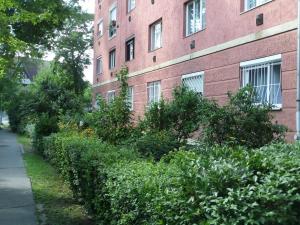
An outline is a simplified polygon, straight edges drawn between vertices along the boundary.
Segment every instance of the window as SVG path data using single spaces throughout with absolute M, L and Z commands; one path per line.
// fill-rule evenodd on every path
M 199 31 L 205 28 L 206 24 L 206 0 L 192 0 L 186 4 L 186 36 L 190 35 Z
M 109 26 L 109 37 L 111 38 L 115 36 L 116 34 L 117 28 L 116 30 L 117 26 L 117 8 L 115 4 L 111 7 L 109 14 L 110 21 Z
M 112 103 L 114 101 L 115 97 L 115 90 L 111 90 L 113 91 L 108 91 L 107 94 L 107 101 L 108 103 Z
M 272 1 L 270 0 L 244 0 L 245 11 L 248 10 L 249 10 L 256 7 L 268 2 Z
M 281 55 L 274 56 L 242 63 L 241 64 L 242 87 L 249 84 L 252 85 L 256 92 L 257 96 L 256 103 L 261 104 L 267 103 L 268 104 L 272 104 L 274 108 L 281 108 L 282 104 L 281 81 Z
M 101 20 L 97 25 L 97 36 L 100 37 L 103 35 L 103 20 Z
M 96 74 L 99 75 L 103 73 L 103 66 L 102 59 L 100 56 L 98 59 L 97 57 L 96 64 Z
M 195 72 L 197 73 L 187 74 L 182 76 L 182 84 L 191 90 L 195 91 L 197 93 L 202 96 L 203 94 L 203 88 L 204 84 L 203 80 L 204 72 Z
M 115 68 L 116 64 L 116 49 L 114 49 L 110 51 L 109 54 L 109 69 L 111 70 Z
M 132 11 L 135 7 L 136 5 L 136 0 L 126 0 L 128 1 L 127 5 L 128 3 L 128 12 Z
M 150 26 L 150 50 L 152 51 L 162 47 L 162 22 L 161 20 L 155 23 Z
M 151 105 L 152 103 L 159 102 L 160 100 L 160 96 L 161 90 L 160 85 L 160 81 L 156 81 L 154 82 L 148 83 L 147 87 L 148 99 L 148 105 Z
M 128 87 L 127 102 L 127 103 L 129 106 L 131 111 L 133 111 L 133 87 Z
M 130 61 L 134 59 L 135 55 L 135 38 L 133 38 L 129 40 L 126 43 L 126 61 Z
M 95 102 L 94 107 L 95 109 L 99 109 L 100 108 L 99 103 L 99 98 L 101 98 L 101 96 L 98 92 L 95 97 Z

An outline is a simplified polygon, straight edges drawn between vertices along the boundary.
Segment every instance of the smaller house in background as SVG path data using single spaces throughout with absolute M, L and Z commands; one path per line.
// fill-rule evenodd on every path
M 38 59 L 33 59 L 23 58 L 19 60 L 19 66 L 21 73 L 21 83 L 25 86 L 30 85 L 33 81 L 34 79 L 43 68 L 51 66 L 49 61 L 45 61 Z

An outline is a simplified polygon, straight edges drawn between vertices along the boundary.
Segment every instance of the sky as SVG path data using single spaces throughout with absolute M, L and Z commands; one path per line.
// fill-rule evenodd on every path
M 81 0 L 80 2 L 80 6 L 81 4 L 83 10 L 89 13 L 94 13 L 94 8 L 95 0 Z M 91 85 L 93 82 L 93 66 L 91 63 L 87 69 L 86 68 L 84 72 L 85 76 L 84 79 L 88 81 L 90 81 Z M 50 52 L 45 56 L 45 59 L 50 61 L 51 60 L 54 58 L 54 54 Z M 91 62 L 93 62 L 93 50 L 91 49 L 90 48 L 89 53 Z
M 84 11 L 87 11 L 89 13 L 94 13 L 95 7 L 94 8 L 95 0 L 82 0 L 80 3 Z M 89 83 L 93 83 L 93 65 L 91 64 L 85 71 L 85 80 L 87 80 L 91 82 Z M 92 48 L 89 52 L 91 62 L 93 62 L 93 51 Z

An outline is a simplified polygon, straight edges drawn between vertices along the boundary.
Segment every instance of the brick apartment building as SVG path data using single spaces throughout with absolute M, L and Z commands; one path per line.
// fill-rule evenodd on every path
M 125 64 L 129 69 L 129 79 L 130 91 L 129 100 L 132 104 L 132 109 L 136 116 L 143 115 L 146 105 L 154 101 L 158 101 L 161 95 L 165 98 L 170 98 L 173 87 L 183 83 L 206 97 L 217 99 L 221 104 L 227 100 L 227 91 L 235 91 L 249 83 L 255 87 L 260 97 L 260 101 L 271 102 L 274 106 L 275 120 L 289 127 L 288 139 L 293 140 L 296 128 L 296 78 L 297 32 L 297 0 L 128 0 L 96 0 L 94 55 L 94 96 L 100 94 L 109 101 L 113 99 L 118 87 L 115 74 Z

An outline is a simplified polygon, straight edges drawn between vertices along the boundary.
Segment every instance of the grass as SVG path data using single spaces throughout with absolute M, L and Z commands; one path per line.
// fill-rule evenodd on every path
M 85 211 L 72 197 L 72 193 L 68 186 L 59 176 L 54 168 L 40 156 L 32 150 L 30 139 L 23 136 L 19 136 L 18 141 L 23 144 L 25 152 L 24 158 L 27 171 L 28 174 L 31 179 L 33 192 L 36 205 L 37 205 L 37 215 L 40 225 L 91 225 L 93 224 L 87 216 Z

